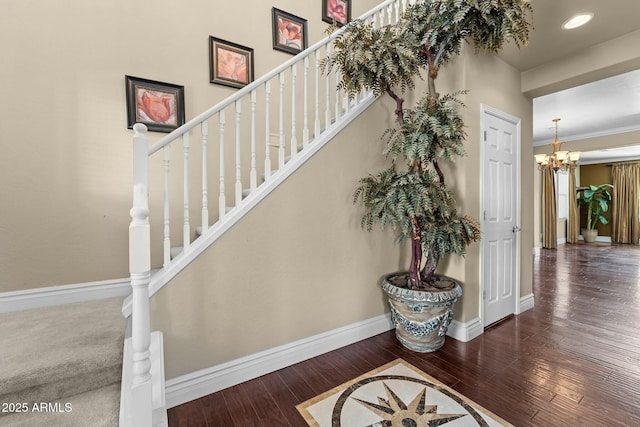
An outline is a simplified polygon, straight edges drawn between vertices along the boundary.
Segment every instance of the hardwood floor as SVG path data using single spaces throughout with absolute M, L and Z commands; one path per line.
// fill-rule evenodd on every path
M 443 348 L 429 355 L 411 352 L 400 345 L 391 331 L 171 409 L 168 414 L 170 426 L 258 426 L 269 427 L 306 425 L 295 408 L 297 404 L 397 358 L 402 358 L 503 418 L 517 426 L 640 426 L 640 246 L 579 243 L 575 245 L 562 245 L 556 250 L 543 250 L 534 257 L 534 286 L 535 308 L 518 316 L 514 316 L 486 330 L 483 335 L 467 343 L 448 338 Z

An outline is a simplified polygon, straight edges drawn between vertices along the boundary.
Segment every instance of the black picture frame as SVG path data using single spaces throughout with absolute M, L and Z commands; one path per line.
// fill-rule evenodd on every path
M 254 49 L 212 36 L 209 36 L 210 77 L 210 83 L 222 85 L 237 88 L 241 88 L 254 81 Z
M 351 0 L 322 0 L 322 20 L 327 23 L 334 24 L 340 27 L 345 25 L 351 21 Z
M 146 125 L 148 130 L 168 133 L 185 123 L 184 90 L 184 86 L 125 75 L 127 118 L 128 128 L 132 130 L 134 123 L 141 123 Z
M 272 10 L 272 25 L 273 49 L 286 52 L 294 55 L 306 49 L 308 41 L 307 33 L 307 20 L 273 7 Z

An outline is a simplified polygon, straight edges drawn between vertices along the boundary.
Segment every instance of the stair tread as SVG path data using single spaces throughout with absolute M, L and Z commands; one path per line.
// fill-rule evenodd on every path
M 13 413 L 3 417 L 1 423 L 5 426 L 54 426 L 77 427 L 96 426 L 113 427 L 118 426 L 119 420 L 120 392 L 120 382 L 100 388 L 65 398 L 52 401 L 53 407 L 41 407 L 39 402 L 30 402 L 25 413 Z M 47 408 L 50 412 L 45 412 Z
M 0 366 L 0 396 L 17 396 L 27 393 L 54 392 L 68 395 L 87 390 L 87 387 L 97 388 L 120 381 L 121 376 L 122 354 L 126 322 L 120 313 L 122 298 L 111 298 L 102 300 L 76 303 L 25 311 L 0 314 L 0 358 L 3 362 Z M 71 382 L 66 391 L 62 390 L 66 387 L 59 384 L 67 379 Z M 85 378 L 94 378 L 93 384 L 84 384 Z M 43 399 L 58 397 L 60 396 L 32 396 Z M 78 388 L 79 384 L 84 390 Z

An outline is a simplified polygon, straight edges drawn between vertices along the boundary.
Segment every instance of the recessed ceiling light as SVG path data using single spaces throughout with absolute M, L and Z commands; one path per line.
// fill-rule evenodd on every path
M 592 19 L 594 15 L 590 11 L 585 13 L 581 13 L 574 16 L 562 24 L 562 29 L 573 29 L 582 26 L 588 22 Z

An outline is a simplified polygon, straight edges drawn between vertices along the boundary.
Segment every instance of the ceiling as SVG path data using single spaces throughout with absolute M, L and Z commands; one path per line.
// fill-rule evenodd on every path
M 498 56 L 523 72 L 575 54 L 590 47 L 630 33 L 640 29 L 640 0 L 532 0 L 534 30 L 530 35 L 529 45 L 518 50 L 514 45 L 506 46 Z M 558 135 L 562 142 L 629 131 L 640 130 L 640 69 L 540 97 L 533 98 L 533 135 L 534 145 L 547 145 L 555 138 L 555 126 L 551 119 L 562 118 L 558 124 Z M 640 158 L 640 147 L 626 147 L 624 151 L 612 150 L 583 153 L 580 164 L 635 158 Z M 571 30 L 563 30 L 560 24 L 578 12 L 593 12 L 594 18 L 584 26 Z

